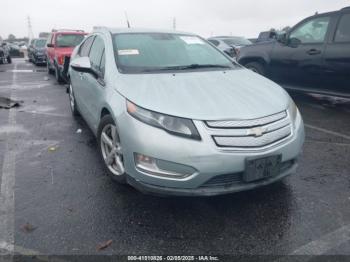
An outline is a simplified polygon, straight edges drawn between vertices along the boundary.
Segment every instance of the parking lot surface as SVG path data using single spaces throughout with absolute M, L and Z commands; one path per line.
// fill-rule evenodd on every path
M 116 184 L 105 175 L 97 150 L 96 140 L 82 119 L 75 120 L 71 115 L 68 97 L 65 91 L 65 86 L 56 84 L 53 76 L 47 74 L 44 67 L 36 67 L 22 59 L 14 59 L 13 64 L 0 66 L 0 96 L 22 101 L 21 106 L 10 110 L 0 109 L 0 179 L 1 188 L 0 231 L 0 252 L 53 254 L 57 255 L 92 254 L 190 254 L 194 255 L 209 254 L 333 254 L 350 255 L 350 101 L 298 94 L 292 94 L 303 116 L 306 126 L 306 141 L 297 174 L 279 183 L 252 191 L 210 198 L 161 198 L 142 194 L 130 187 Z M 103 250 L 97 249 L 98 245 L 112 239 L 111 244 Z

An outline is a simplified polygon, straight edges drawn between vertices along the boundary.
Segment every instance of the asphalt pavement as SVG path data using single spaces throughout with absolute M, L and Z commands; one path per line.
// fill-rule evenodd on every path
M 350 105 L 348 100 L 301 94 L 292 94 L 306 123 L 306 141 L 297 174 L 279 183 L 252 191 L 209 198 L 189 198 L 169 197 L 163 198 L 145 195 L 128 186 L 117 185 L 104 174 L 102 163 L 97 151 L 96 140 L 82 119 L 75 120 L 71 115 L 68 98 L 64 85 L 56 84 L 54 77 L 46 73 L 45 67 L 37 67 L 22 59 L 14 59 L 11 65 L 0 65 L 0 97 L 6 97 L 21 102 L 19 107 L 9 109 L 0 109 L 0 173 L 1 196 L 0 209 L 0 253 L 13 252 L 20 254 L 74 255 L 78 254 L 167 255 L 171 254 L 212 255 L 233 254 L 265 255 L 308 254 L 350 255 Z M 112 240 L 105 249 L 99 250 L 98 245 Z

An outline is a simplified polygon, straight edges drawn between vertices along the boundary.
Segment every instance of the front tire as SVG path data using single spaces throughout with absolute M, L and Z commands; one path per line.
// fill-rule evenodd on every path
M 124 160 L 120 141 L 120 137 L 118 133 L 117 127 L 111 115 L 106 115 L 101 119 L 100 124 L 98 130 L 98 141 L 99 151 L 102 159 L 104 163 L 107 174 L 115 181 L 119 183 L 126 184 L 126 175 L 124 165 Z
M 246 64 L 245 65 L 246 68 L 251 70 L 252 71 L 261 75 L 264 76 L 266 75 L 266 71 L 265 66 L 258 62 L 250 62 Z

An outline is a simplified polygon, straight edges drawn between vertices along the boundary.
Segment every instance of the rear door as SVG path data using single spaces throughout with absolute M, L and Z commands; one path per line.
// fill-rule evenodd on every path
M 89 55 L 91 65 L 92 69 L 96 72 L 98 76 L 97 78 L 91 74 L 85 73 L 84 76 L 84 99 L 89 113 L 88 120 L 95 131 L 97 128 L 99 123 L 100 111 L 100 106 L 104 99 L 104 91 L 105 85 L 104 81 L 105 61 L 105 54 L 104 56 L 105 49 L 105 45 L 102 36 L 97 35 L 92 45 Z
M 303 76 L 310 77 L 315 77 L 315 74 L 321 74 L 323 69 L 323 63 L 324 65 L 323 57 L 325 49 L 325 44 L 329 31 L 329 27 L 331 20 L 331 15 L 325 15 L 323 16 L 312 17 L 303 21 L 294 27 L 287 36 L 287 43 L 276 42 L 271 55 L 271 64 L 270 62 L 272 73 L 277 77 L 281 77 L 291 79 L 298 79 Z
M 326 73 L 335 80 L 339 80 L 343 82 L 341 86 L 345 86 L 349 83 L 350 79 L 350 12 L 340 12 L 337 21 L 335 28 L 329 40 L 325 53 L 325 63 Z M 350 87 L 348 87 L 347 92 L 350 92 Z

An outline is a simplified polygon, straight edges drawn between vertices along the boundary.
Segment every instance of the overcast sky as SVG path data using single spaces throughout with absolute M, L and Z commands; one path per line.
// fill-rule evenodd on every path
M 62 28 L 83 29 L 90 32 L 94 25 L 102 25 L 114 27 L 126 27 L 124 11 L 127 11 L 129 18 L 132 27 L 158 28 L 172 29 L 173 17 L 176 17 L 177 29 L 183 31 L 193 32 L 205 37 L 213 35 L 236 35 L 250 37 L 256 37 L 259 32 L 273 28 L 280 28 L 293 25 L 302 19 L 313 14 L 317 11 L 322 12 L 337 10 L 350 4 L 349 0 L 82 0 L 0 0 L 0 36 L 6 38 L 11 33 L 18 37 L 28 36 L 28 30 L 26 18 L 29 14 L 31 19 L 33 32 L 36 37 L 39 32 L 49 31 L 53 28 Z

